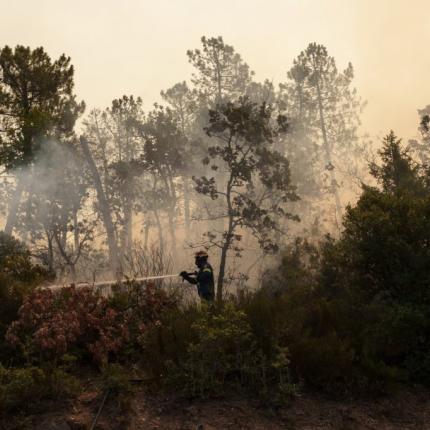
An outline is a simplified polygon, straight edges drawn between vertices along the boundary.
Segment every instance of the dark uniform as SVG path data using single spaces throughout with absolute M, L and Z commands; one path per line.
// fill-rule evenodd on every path
M 198 285 L 197 286 L 198 293 L 200 298 L 207 301 L 214 301 L 214 278 L 212 266 L 207 262 L 208 255 L 204 251 L 200 251 L 200 252 L 196 254 L 196 264 L 200 270 L 194 274 L 190 274 L 186 272 L 181 272 L 181 276 L 186 280 L 192 284 Z

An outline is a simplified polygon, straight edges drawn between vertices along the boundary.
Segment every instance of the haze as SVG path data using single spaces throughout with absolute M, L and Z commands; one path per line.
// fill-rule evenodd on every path
M 379 137 L 392 128 L 405 139 L 415 136 L 418 120 L 417 109 L 425 106 L 430 99 L 428 46 L 430 41 L 429 2 L 425 0 L 373 0 L 220 0 L 216 2 L 191 0 L 173 1 L 128 0 L 120 2 L 111 0 L 98 1 L 64 1 L 42 0 L 35 2 L 16 0 L 12 3 L 1 0 L 0 37 L 2 44 L 16 45 L 43 46 L 53 58 L 64 52 L 71 57 L 76 69 L 76 91 L 79 97 L 85 100 L 88 108 L 108 106 L 113 98 L 126 94 L 141 95 L 148 107 L 158 100 L 160 90 L 168 88 L 179 80 L 188 80 L 191 72 L 185 53 L 187 49 L 198 48 L 201 35 L 214 36 L 222 35 L 226 43 L 233 45 L 255 72 L 258 80 L 271 79 L 276 84 L 283 80 L 294 57 L 312 41 L 324 44 L 336 59 L 339 68 L 344 68 L 349 60 L 353 63 L 356 75 L 355 83 L 363 99 L 369 102 L 363 116 L 363 132 L 369 132 L 372 137 Z

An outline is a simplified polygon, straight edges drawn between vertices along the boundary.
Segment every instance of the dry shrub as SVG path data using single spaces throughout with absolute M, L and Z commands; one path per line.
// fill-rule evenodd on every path
M 134 278 L 163 275 L 171 272 L 173 264 L 171 256 L 166 253 L 163 249 L 158 247 L 153 244 L 148 249 L 139 243 L 135 243 L 130 253 L 130 254 L 125 255 L 125 270 L 130 276 Z

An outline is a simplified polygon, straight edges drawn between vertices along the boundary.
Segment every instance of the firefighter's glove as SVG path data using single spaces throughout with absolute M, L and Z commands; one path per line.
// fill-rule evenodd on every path
M 187 280 L 189 276 L 187 272 L 186 271 L 182 271 L 179 275 L 180 276 L 185 280 Z

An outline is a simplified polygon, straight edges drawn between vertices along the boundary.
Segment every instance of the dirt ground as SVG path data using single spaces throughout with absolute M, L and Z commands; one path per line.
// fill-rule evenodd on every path
M 120 405 L 115 398 L 108 398 L 95 428 L 99 430 L 225 430 L 272 429 L 311 430 L 315 429 L 358 430 L 411 430 L 430 429 L 430 392 L 417 388 L 402 391 L 372 400 L 335 400 L 311 393 L 303 394 L 293 400 L 286 406 L 276 411 L 263 408 L 253 401 L 237 399 L 185 402 L 167 398 L 150 396 L 141 391 L 137 391 L 126 405 Z M 39 430 L 90 430 L 104 393 L 88 391 L 84 393 L 75 401 L 47 414 L 35 415 L 24 419 L 11 417 L 1 421 L 0 428 L 4 430 L 32 429 Z

